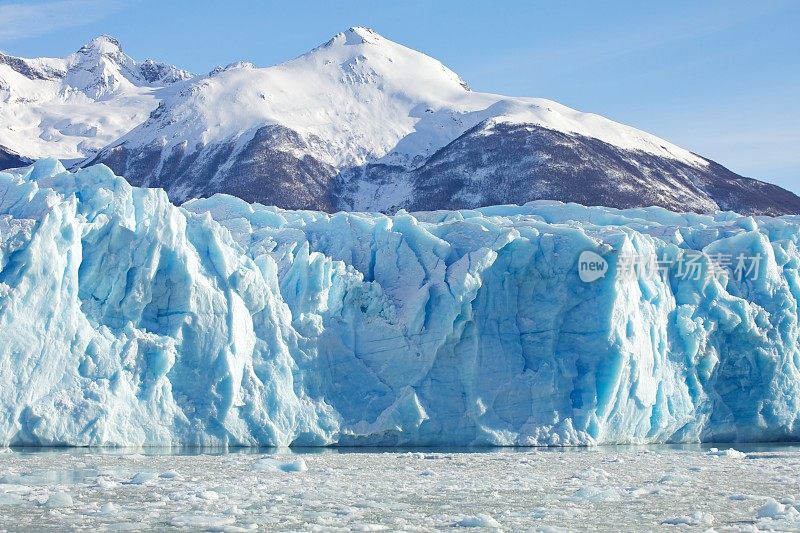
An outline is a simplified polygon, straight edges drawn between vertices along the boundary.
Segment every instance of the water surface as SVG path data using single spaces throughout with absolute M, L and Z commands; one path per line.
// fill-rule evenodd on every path
M 24 448 L 0 451 L 0 530 L 138 530 L 235 531 L 268 530 L 376 531 L 383 530 L 428 531 L 464 527 L 488 530 L 525 531 L 589 530 L 609 531 L 675 528 L 751 531 L 758 529 L 800 530 L 800 445 L 740 445 L 733 451 L 707 445 L 577 448 L 409 448 L 197 449 L 113 449 Z

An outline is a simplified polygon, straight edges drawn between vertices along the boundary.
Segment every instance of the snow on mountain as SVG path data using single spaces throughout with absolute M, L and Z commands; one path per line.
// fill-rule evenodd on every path
M 70 174 L 55 160 L 43 160 L 21 173 L 0 173 L 0 406 L 0 445 L 584 445 L 620 443 L 793 441 L 800 438 L 800 367 L 797 284 L 800 265 L 800 217 L 747 217 L 728 212 L 706 215 L 673 213 L 659 208 L 620 210 L 554 202 L 396 215 L 286 211 L 220 195 L 174 207 L 162 190 L 135 188 L 100 165 Z M 585 260 L 607 268 L 583 269 Z
M 95 152 L 142 122 L 157 105 L 159 89 L 191 77 L 188 72 L 148 60 L 140 64 L 124 53 L 118 41 L 108 36 L 100 36 L 65 58 L 24 59 L 0 53 L 0 145 L 29 158 L 36 158 L 52 156 L 67 159 L 83 158 Z
M 623 148 L 636 149 L 701 165 L 705 162 L 688 152 L 650 135 L 594 115 L 581 113 L 547 100 L 515 98 L 472 92 L 460 78 L 437 60 L 388 40 L 367 28 L 352 28 L 303 56 L 274 67 L 259 69 L 248 63 L 237 64 L 194 82 L 191 91 L 176 93 L 163 101 L 164 110 L 122 141 L 130 146 L 147 144 L 156 135 L 165 138 L 167 151 L 179 143 L 204 145 L 251 133 L 265 124 L 275 124 L 296 131 L 307 141 L 316 138 L 324 144 L 319 155 L 325 163 L 338 167 L 358 165 L 375 161 L 407 165 L 428 156 L 478 123 L 491 118 L 498 122 L 535 124 L 557 130 L 594 137 Z
M 286 208 L 379 210 L 477 207 L 494 203 L 518 203 L 541 198 L 625 207 L 648 205 L 703 211 L 734 208 L 746 213 L 800 212 L 800 198 L 777 187 L 748 180 L 660 138 L 590 113 L 583 113 L 548 100 L 472 92 L 458 75 L 434 59 L 391 41 L 366 28 L 352 28 L 294 60 L 267 69 L 241 64 L 219 69 L 166 96 L 147 120 L 85 163 L 103 162 L 138 185 L 163 187 L 178 202 L 219 192 Z
M 747 214 L 800 213 L 800 198 L 776 186 L 743 177 L 657 137 L 593 114 L 580 112 L 548 100 L 473 92 L 458 75 L 431 57 L 391 41 L 366 28 L 356 27 L 333 37 L 330 41 L 291 61 L 263 69 L 242 61 L 194 78 L 182 70 L 148 61 L 140 64 L 123 53 L 118 41 L 101 36 L 65 59 L 22 59 L 0 55 L 0 147 L 29 160 L 48 155 L 66 159 L 84 158 L 80 166 L 103 162 L 136 185 L 162 187 L 176 203 L 222 191 L 250 201 L 295 209 L 379 211 L 453 209 L 551 199 L 624 208 L 651 205 L 700 212 L 731 209 Z M 8 155 L 6 166 L 17 160 Z

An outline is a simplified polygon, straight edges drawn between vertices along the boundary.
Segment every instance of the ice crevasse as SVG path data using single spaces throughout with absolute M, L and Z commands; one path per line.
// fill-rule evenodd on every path
M 609 443 L 796 440 L 800 435 L 800 363 L 798 322 L 800 217 L 754 218 L 727 212 L 713 215 L 678 214 L 657 208 L 622 210 L 548 202 L 448 212 L 381 214 L 286 211 L 220 195 L 174 206 L 162 190 L 134 188 L 103 165 L 69 173 L 56 160 L 43 160 L 23 171 L 0 173 L 0 445 L 591 445 Z M 658 271 L 619 276 L 621 262 L 628 256 L 659 257 Z M 714 255 L 760 257 L 744 277 L 731 266 L 712 268 Z M 587 251 L 608 264 L 605 274 L 592 281 L 582 280 L 580 257 Z M 690 255 L 705 275 L 687 276 L 679 270 Z

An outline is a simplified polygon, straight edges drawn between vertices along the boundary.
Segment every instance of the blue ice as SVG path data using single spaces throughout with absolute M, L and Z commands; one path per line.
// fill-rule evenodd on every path
M 708 215 L 674 213 L 658 208 L 622 210 L 547 202 L 459 211 L 383 214 L 286 211 L 220 195 L 174 207 L 162 190 L 135 188 L 102 165 L 70 173 L 54 160 L 41 160 L 27 170 L 0 173 L 0 445 L 593 445 L 611 443 L 792 440 L 800 437 L 800 367 L 798 315 L 800 218 L 743 217 L 729 211 Z M 602 277 L 582 282 L 578 258 L 588 250 L 608 265 Z M 628 271 L 632 258 L 644 259 Z

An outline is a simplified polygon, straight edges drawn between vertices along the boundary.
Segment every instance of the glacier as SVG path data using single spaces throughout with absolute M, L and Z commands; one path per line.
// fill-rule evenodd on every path
M 219 195 L 174 206 L 162 189 L 134 188 L 102 164 L 70 173 L 55 159 L 44 159 L 25 169 L 0 173 L 0 445 L 138 446 L 587 445 L 634 443 L 797 440 L 800 435 L 799 216 L 751 217 L 728 212 L 683 215 L 658 208 L 620 210 L 550 202 L 455 211 L 384 214 L 287 211 Z M 618 275 L 626 257 L 661 257 L 658 271 Z M 588 251 L 608 268 L 596 280 L 582 281 L 579 258 Z M 711 257 L 758 257 L 744 277 L 731 266 L 715 268 Z M 702 275 L 690 277 L 680 272 L 682 258 L 693 257 Z

